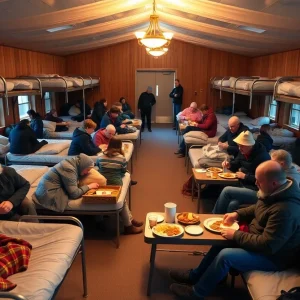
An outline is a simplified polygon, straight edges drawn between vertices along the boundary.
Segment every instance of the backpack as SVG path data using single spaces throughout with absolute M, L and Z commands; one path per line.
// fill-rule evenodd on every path
M 187 196 L 191 196 L 192 194 L 192 184 L 193 178 L 192 174 L 189 178 L 184 184 L 182 188 L 182 194 Z M 198 187 L 195 183 L 194 186 L 194 196 L 196 196 L 197 198 L 198 192 Z
M 300 298 L 300 287 L 296 287 L 292 288 L 288 291 L 287 292 L 283 290 L 281 291 L 281 295 L 276 299 L 279 300 L 299 300 Z

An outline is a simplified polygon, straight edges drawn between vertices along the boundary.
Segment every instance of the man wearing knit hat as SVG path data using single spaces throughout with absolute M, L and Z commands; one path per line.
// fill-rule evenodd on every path
M 145 123 L 145 119 L 147 119 L 147 123 L 148 131 L 151 132 L 152 132 L 151 127 L 151 118 L 152 106 L 155 105 L 156 101 L 154 94 L 152 92 L 152 87 L 150 86 L 148 86 L 146 91 L 141 94 L 139 98 L 138 105 L 138 110 L 140 111 L 141 115 L 142 122 L 142 126 L 141 130 L 144 131 Z

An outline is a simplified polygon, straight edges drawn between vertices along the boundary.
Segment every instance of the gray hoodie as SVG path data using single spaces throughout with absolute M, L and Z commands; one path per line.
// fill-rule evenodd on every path
M 298 185 L 300 188 L 300 174 L 295 167 L 296 166 L 291 166 L 291 168 L 285 170 L 287 177 L 288 177 L 294 180 Z
M 88 185 L 78 187 L 78 181 L 81 173 L 84 169 L 95 166 L 93 160 L 85 154 L 80 154 L 80 155 L 70 159 L 63 160 L 48 171 L 43 177 L 39 183 L 33 198 L 35 202 L 45 208 L 59 212 L 64 212 L 69 200 L 80 198 L 83 194 L 89 190 Z

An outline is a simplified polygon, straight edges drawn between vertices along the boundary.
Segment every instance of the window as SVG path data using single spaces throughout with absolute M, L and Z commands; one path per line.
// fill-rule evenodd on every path
M 45 111 L 46 113 L 50 112 L 50 111 L 52 108 L 52 103 L 51 94 L 48 92 L 46 92 L 44 96 L 45 104 Z
M 300 121 L 300 104 L 292 104 L 291 108 L 290 113 L 289 125 L 294 128 L 299 129 Z
M 269 105 L 269 110 L 268 115 L 271 120 L 276 120 L 277 109 L 278 105 L 277 107 L 277 102 L 278 101 L 272 100 Z
M 31 108 L 30 101 L 28 96 L 18 96 L 18 98 L 19 114 L 20 120 L 27 118 L 28 118 L 27 111 Z

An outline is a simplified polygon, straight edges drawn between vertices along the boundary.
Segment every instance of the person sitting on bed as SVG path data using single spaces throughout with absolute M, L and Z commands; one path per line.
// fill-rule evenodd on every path
M 228 121 L 228 128 L 224 134 L 219 138 L 218 145 L 220 149 L 225 151 L 230 155 L 236 157 L 239 151 L 239 147 L 238 146 L 234 141 L 234 140 L 241 132 L 249 130 L 249 128 L 242 123 L 240 121 L 238 117 L 236 116 L 232 116 Z
M 24 178 L 16 172 L 16 170 L 10 167 L 2 167 L 0 163 L 0 220 L 18 220 L 18 217 L 22 215 L 36 215 L 35 207 L 33 202 L 29 200 L 26 196 L 30 188 L 30 183 Z
M 116 134 L 116 130 L 114 126 L 110 124 L 105 128 L 104 129 L 100 129 L 95 133 L 93 137 L 93 141 L 94 145 L 98 147 L 101 145 L 108 145 L 112 137 Z M 103 146 L 100 148 L 102 148 Z
M 271 130 L 271 126 L 268 124 L 263 124 L 260 129 L 260 133 L 257 137 L 256 141 L 262 144 L 266 148 L 267 152 L 271 151 L 273 147 L 273 140 L 270 135 Z
M 100 129 L 100 125 L 103 117 L 107 111 L 107 100 L 103 98 L 99 101 L 97 101 L 94 105 L 93 111 L 91 117 L 91 118 L 97 125 L 96 130 Z
M 100 126 L 100 128 L 106 128 L 107 125 L 112 124 L 116 129 L 117 133 L 122 133 L 122 130 L 126 128 L 126 125 L 121 123 L 120 119 L 118 117 L 120 113 L 120 111 L 118 107 L 114 106 L 112 106 L 108 112 L 103 116 Z
M 201 131 L 205 133 L 208 137 L 213 137 L 216 135 L 217 129 L 217 120 L 216 116 L 211 108 L 209 108 L 206 104 L 202 104 L 204 105 L 201 105 L 200 110 L 201 111 L 203 115 L 202 119 L 193 126 L 187 126 L 183 133 L 183 135 L 191 131 Z M 179 149 L 174 153 L 179 155 L 177 156 L 180 158 L 185 156 L 186 146 L 184 139 L 183 139 L 179 147 Z
M 72 116 L 71 119 L 75 121 L 80 122 L 82 121 L 86 118 L 91 117 L 91 108 L 87 103 L 82 100 L 78 101 L 77 101 L 75 105 L 77 107 L 80 109 L 80 114 L 79 114 L 76 116 Z M 84 114 L 85 111 L 85 116 Z
M 37 114 L 34 110 L 31 109 L 27 111 L 27 113 L 31 121 L 30 122 L 30 126 L 33 130 L 35 132 L 36 136 L 38 139 L 42 139 L 43 137 L 43 122 L 41 117 L 38 112 Z
M 104 176 L 107 180 L 107 185 L 114 185 L 123 186 L 123 178 L 127 170 L 127 162 L 122 149 L 122 141 L 114 138 L 112 138 L 109 143 L 107 150 L 100 154 L 98 160 L 97 158 L 96 166 L 98 166 L 100 174 Z M 121 213 L 125 226 L 125 234 L 137 234 L 143 232 L 142 228 L 140 228 L 143 224 L 143 222 L 140 222 L 133 219 L 130 211 L 125 200 L 124 208 Z M 132 186 L 138 183 L 135 181 L 131 181 Z
M 130 119 L 134 119 L 135 117 L 134 113 L 133 113 L 131 108 L 129 104 L 126 102 L 126 98 L 125 97 L 121 97 L 119 101 L 122 105 L 122 111 L 130 117 Z
M 69 148 L 68 155 L 78 155 L 81 153 L 91 156 L 97 155 L 101 150 L 99 147 L 95 146 L 92 140 L 91 135 L 94 131 L 96 127 L 96 124 L 90 119 L 86 119 L 83 123 L 82 127 L 78 128 L 75 129 L 72 137 L 72 141 Z
M 56 109 L 51 109 L 49 113 L 46 114 L 44 119 L 48 121 L 55 122 L 57 123 L 55 131 L 58 132 L 67 131 L 68 129 L 69 124 L 68 122 L 64 122 L 64 120 L 58 117 Z
M 28 119 L 24 119 L 21 121 L 15 126 L 10 133 L 9 137 L 10 145 L 10 152 L 13 154 L 18 154 L 25 155 L 33 153 L 37 151 L 42 147 L 49 143 L 43 139 L 40 143 L 37 139 L 35 133 L 30 126 L 30 123 Z
M 118 102 L 116 102 L 112 105 L 117 107 L 118 107 L 118 108 L 120 112 L 118 117 L 121 122 L 121 123 L 128 124 L 132 123 L 132 121 L 130 121 L 131 118 L 127 113 L 123 112 L 122 107 L 122 103 Z
M 80 177 L 87 175 L 94 166 L 93 159 L 82 153 L 75 157 L 63 160 L 48 171 L 42 178 L 39 183 L 33 196 L 33 200 L 39 205 L 47 209 L 59 212 L 63 212 L 68 206 L 68 202 L 79 198 L 90 189 L 96 189 L 100 186 L 96 182 L 78 187 Z
M 192 102 L 189 107 L 185 109 L 177 115 L 179 120 L 184 120 L 196 122 L 200 122 L 200 121 L 202 118 L 202 112 L 197 108 L 197 104 L 196 102 Z

